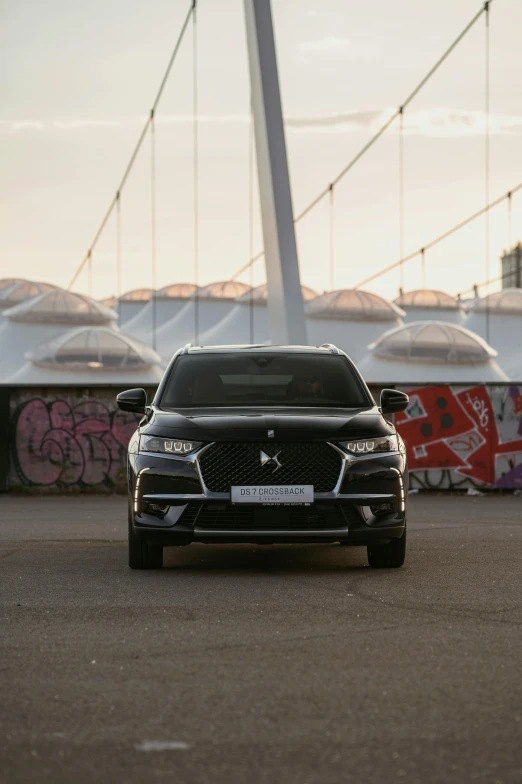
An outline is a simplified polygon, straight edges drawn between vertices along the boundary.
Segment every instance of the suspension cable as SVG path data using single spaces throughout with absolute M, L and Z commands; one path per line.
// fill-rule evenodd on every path
M 121 293 L 121 200 L 119 190 L 116 195 L 116 295 L 119 300 Z
M 331 187 L 337 185 L 354 165 L 365 155 L 377 140 L 381 137 L 397 118 L 399 112 L 398 109 L 363 147 L 337 177 L 335 177 L 325 189 L 319 193 L 313 201 L 294 218 L 294 222 L 297 223 L 309 213 L 329 192 Z
M 335 272 L 335 228 L 334 221 L 335 215 L 334 192 L 333 183 L 330 188 L 329 207 L 329 217 L 330 239 L 330 290 L 333 291 L 335 286 L 334 282 L 335 278 L 334 274 Z
M 249 214 L 249 256 L 251 259 L 253 255 L 254 231 L 254 131 L 252 105 L 252 99 L 250 95 L 250 112 L 249 135 L 249 184 L 248 188 Z M 254 345 L 254 267 L 252 263 L 250 266 L 250 308 L 249 312 L 250 332 L 250 344 Z
M 508 249 L 511 249 L 512 241 L 512 194 L 510 191 L 507 196 L 508 202 L 507 201 L 508 209 L 508 214 L 507 219 L 508 227 L 507 225 L 508 231 Z
M 464 296 L 469 293 L 475 293 L 481 288 L 488 287 L 493 284 L 504 280 L 513 276 L 513 271 L 511 270 L 495 278 L 484 281 L 478 284 L 474 284 L 469 288 L 463 291 L 458 292 L 455 296 L 457 298 Z M 487 302 L 486 305 L 487 308 Z
M 92 251 L 90 250 L 89 249 L 87 257 L 88 263 L 88 294 L 91 298 L 92 294 Z
M 509 192 L 501 196 L 485 207 L 482 208 L 431 241 L 415 251 L 365 279 L 353 287 L 360 288 L 387 273 L 395 269 L 402 264 L 407 262 L 415 258 L 424 251 L 433 247 L 456 232 L 484 214 L 486 210 L 490 210 L 501 203 L 508 198 L 509 193 L 513 194 L 522 188 L 522 182 Z
M 120 307 L 121 285 L 121 201 L 119 190 L 116 194 L 116 295 L 118 303 L 118 318 L 120 315 Z
M 305 217 L 330 191 L 331 187 L 337 185 L 388 129 L 405 109 L 429 81 L 486 10 L 486 6 L 485 3 L 427 73 L 397 109 L 370 139 L 327 186 L 293 219 L 296 224 Z M 248 261 L 231 279 L 234 280 L 247 270 L 250 265 L 254 263 L 265 255 L 263 250 Z M 494 0 L 489 0 L 490 5 Z
M 299 222 L 318 203 L 328 194 L 331 185 L 337 185 L 353 167 L 385 132 L 392 124 L 403 110 L 408 106 L 436 72 L 485 11 L 486 11 L 486 3 L 480 9 L 428 72 L 407 97 L 400 106 L 376 133 L 361 149 L 354 157 L 338 174 L 324 190 L 295 218 L 295 222 Z M 490 3 L 494 0 L 489 0 Z
M 199 150 L 198 127 L 198 80 L 197 57 L 197 11 L 196 6 L 197 0 L 193 0 L 192 12 L 193 50 L 193 188 L 194 232 L 193 244 L 194 260 L 195 299 L 194 318 L 195 343 L 198 344 L 199 340 Z
M 424 246 L 421 250 L 421 285 L 423 289 L 426 287 L 426 263 L 425 254 L 425 250 Z
M 254 256 L 250 258 L 250 260 L 242 267 L 231 277 L 231 281 L 234 281 L 242 275 L 251 266 L 265 255 L 263 250 L 262 250 Z
M 404 256 L 404 114 L 403 107 L 400 107 L 399 122 L 399 256 L 402 260 Z M 404 271 L 402 263 L 400 269 L 400 288 L 404 289 Z
M 86 264 L 102 233 L 116 205 L 118 199 L 129 176 L 147 133 L 151 119 L 149 114 L 145 124 L 132 153 L 116 193 L 109 206 L 103 218 L 101 223 L 92 240 L 89 249 L 77 269 L 67 288 L 71 289 Z M 191 16 L 195 10 L 195 0 L 192 0 L 191 6 L 187 13 L 177 40 L 152 106 L 152 111 L 156 111 L 185 33 Z
M 485 168 L 485 202 L 486 206 L 485 217 L 485 257 L 486 279 L 489 279 L 490 273 L 490 219 L 488 206 L 490 195 L 490 50 L 489 19 L 489 0 L 484 3 L 485 13 L 485 132 L 484 136 L 485 148 L 485 158 L 484 162 Z M 490 315 L 489 298 L 486 303 L 486 340 L 489 344 L 490 334 Z
M 156 305 L 157 301 L 156 295 L 157 283 L 156 233 L 156 150 L 155 127 L 155 120 L 154 111 L 152 108 L 150 119 L 151 163 L 151 264 L 152 310 L 151 314 L 152 326 L 152 348 L 156 350 L 156 339 L 157 317 Z

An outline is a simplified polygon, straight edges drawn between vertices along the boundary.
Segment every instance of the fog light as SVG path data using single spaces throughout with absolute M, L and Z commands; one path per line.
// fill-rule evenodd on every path
M 393 503 L 384 503 L 377 505 L 373 505 L 370 507 L 372 514 L 377 515 L 381 515 L 391 513 L 393 510 Z
M 169 509 L 169 505 L 163 505 L 155 503 L 146 503 L 146 512 L 157 515 L 163 517 L 167 513 Z

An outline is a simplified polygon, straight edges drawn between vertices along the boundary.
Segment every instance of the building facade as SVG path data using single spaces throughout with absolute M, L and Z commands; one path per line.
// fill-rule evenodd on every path
M 504 253 L 501 259 L 502 267 L 502 288 L 522 288 L 522 244 L 520 241 L 517 245 Z

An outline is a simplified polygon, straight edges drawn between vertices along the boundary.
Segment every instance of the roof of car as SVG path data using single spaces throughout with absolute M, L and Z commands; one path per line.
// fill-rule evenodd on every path
M 235 353 L 245 351 L 256 353 L 265 353 L 268 351 L 272 353 L 306 353 L 323 354 L 327 353 L 334 354 L 339 354 L 343 353 L 337 347 L 332 344 L 325 344 L 320 346 L 296 345 L 248 344 L 205 346 L 194 346 L 188 343 L 183 350 L 184 353 Z

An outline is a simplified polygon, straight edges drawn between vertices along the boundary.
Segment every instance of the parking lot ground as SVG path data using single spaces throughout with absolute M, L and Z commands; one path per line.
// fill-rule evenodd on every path
M 413 495 L 410 500 L 408 561 L 402 570 L 370 570 L 363 550 L 331 545 L 232 546 L 200 545 L 167 550 L 166 567 L 157 572 L 132 572 L 126 565 L 126 500 L 122 497 L 0 497 L 0 584 L 1 622 L 0 781 L 8 782 L 110 782 L 235 783 L 381 784 L 386 782 L 512 784 L 522 781 L 522 498 Z

